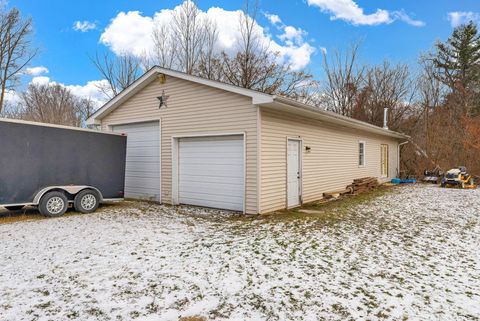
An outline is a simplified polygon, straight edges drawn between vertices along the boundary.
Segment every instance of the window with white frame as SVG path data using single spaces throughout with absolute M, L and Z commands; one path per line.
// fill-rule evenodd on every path
M 358 166 L 361 167 L 365 166 L 365 143 L 364 141 L 360 141 L 359 144 L 359 151 L 358 162 Z

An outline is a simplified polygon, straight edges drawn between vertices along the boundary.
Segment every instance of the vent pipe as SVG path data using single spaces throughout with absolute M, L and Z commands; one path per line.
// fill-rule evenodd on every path
M 388 109 L 386 106 L 384 109 L 384 121 L 383 128 L 388 130 Z

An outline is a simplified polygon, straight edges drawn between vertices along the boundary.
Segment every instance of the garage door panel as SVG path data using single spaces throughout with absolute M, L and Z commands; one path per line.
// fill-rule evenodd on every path
M 203 158 L 195 159 L 193 158 L 189 160 L 180 160 L 179 165 L 183 169 L 189 171 L 201 173 L 208 173 L 217 171 L 228 170 L 232 171 L 233 176 L 243 176 L 243 161 L 236 160 L 229 163 L 223 161 L 218 159 L 207 159 Z
M 213 146 L 200 143 L 196 143 L 199 145 L 197 146 L 190 144 L 184 146 L 185 149 L 186 147 L 185 156 L 203 154 L 214 154 L 218 155 L 219 154 L 224 155 L 233 154 L 236 156 L 238 153 L 243 151 L 243 149 L 236 146 L 221 145 Z
M 232 195 L 238 195 L 243 194 L 243 186 L 241 185 L 234 186 L 230 185 L 219 185 L 215 183 L 211 183 L 207 184 L 204 184 L 205 190 L 201 191 L 197 190 L 194 186 L 186 184 L 180 191 L 180 192 L 184 198 L 187 193 L 195 193 L 201 195 L 205 191 L 209 192 L 204 194 L 211 194 L 220 196 L 224 196 L 224 198 L 228 197 Z
M 179 165 L 184 167 L 188 169 L 189 168 L 196 170 L 222 169 L 227 168 L 234 168 L 235 171 L 240 171 L 243 167 L 243 161 L 241 160 L 216 159 L 195 158 L 191 158 L 190 160 L 183 159 L 183 160 L 179 162 Z
M 127 192 L 129 196 L 126 198 L 143 199 L 151 199 L 155 198 L 158 192 L 156 188 L 155 189 L 141 188 L 132 187 L 124 189 L 126 194 Z
M 228 157 L 237 157 L 238 154 L 243 152 L 243 149 L 233 148 L 228 149 L 223 147 L 211 148 L 207 146 L 196 149 L 194 149 L 190 147 L 189 146 L 187 150 L 185 150 L 184 156 L 187 157 L 196 157 L 200 154 L 201 155 L 207 154 L 212 155 L 220 155 Z M 183 146 L 186 148 L 188 147 Z
M 150 173 L 152 172 L 144 171 L 130 171 L 127 176 L 130 178 L 157 178 L 159 179 L 160 177 L 157 173 L 157 175 Z M 151 175 L 156 175 L 154 176 Z
M 158 146 L 152 146 L 150 147 L 132 147 L 128 148 L 128 152 L 129 152 L 127 157 L 131 158 L 138 157 L 157 157 L 157 161 L 159 157 L 159 155 Z
M 243 186 L 244 182 L 244 178 L 242 176 L 234 177 L 228 177 L 228 182 L 222 181 L 224 182 L 220 181 L 218 176 L 204 175 L 190 175 L 186 176 L 182 175 L 182 176 L 179 180 L 179 185 L 196 183 L 196 182 L 200 183 L 202 182 L 206 184 L 232 185 L 238 185 Z
M 197 161 L 196 164 L 204 164 L 209 162 L 213 164 L 232 164 L 243 165 L 245 160 L 238 158 L 235 154 L 229 155 L 225 155 L 221 153 L 215 154 L 210 152 L 207 157 L 203 154 L 184 156 L 179 160 L 179 164 L 194 163 L 192 160 Z M 240 153 L 236 153 L 237 155 Z
M 215 170 L 213 169 L 207 171 L 205 170 L 201 171 L 201 167 L 197 167 L 198 169 L 185 170 L 182 175 L 183 176 L 194 175 L 198 177 L 214 177 L 218 179 L 216 180 L 222 182 L 224 181 L 233 179 L 237 179 L 239 178 L 243 180 L 243 175 L 235 172 L 227 168 L 222 170 L 222 169 Z M 180 180 L 181 180 L 185 179 L 182 176 Z
M 127 153 L 126 160 L 125 189 L 125 197 L 130 198 L 146 199 L 160 201 L 160 137 L 159 122 L 147 122 L 143 123 L 136 123 L 112 127 L 114 131 L 127 134 Z
M 158 185 L 157 181 L 160 177 L 153 177 L 155 178 L 149 177 L 129 176 L 127 176 L 128 180 L 128 185 L 125 186 L 136 188 L 135 187 L 143 188 L 156 189 L 157 189 Z
M 159 141 L 137 140 L 133 142 L 136 144 L 132 144 L 132 140 L 130 143 L 131 143 L 131 148 L 135 148 L 150 147 L 159 147 Z
M 133 133 L 130 133 L 128 139 L 130 140 L 127 142 L 127 146 L 129 143 L 138 142 L 144 142 L 152 144 L 157 144 L 158 146 L 158 140 L 154 139 L 156 138 L 151 136 L 154 134 L 157 134 L 158 137 L 159 133 L 156 133 L 150 132 L 149 134 L 143 135 L 137 135 Z
M 126 168 L 126 172 L 143 172 L 150 173 L 150 175 L 155 174 L 153 173 L 158 173 L 158 163 L 148 162 L 135 162 L 131 161 L 127 164 Z
M 244 197 L 244 159 L 243 136 L 220 136 L 213 137 L 183 138 L 179 140 L 179 176 L 178 180 L 179 184 L 179 203 L 203 206 L 236 210 L 240 211 L 243 210 Z
M 217 208 L 222 208 L 239 211 L 243 210 L 243 197 L 239 196 L 236 197 L 234 196 L 217 195 L 205 193 L 194 193 L 184 192 L 184 194 L 180 200 L 180 204 L 187 204 Z
M 159 164 L 157 160 L 156 160 L 158 157 L 149 156 L 151 157 L 142 156 L 133 156 L 131 157 L 127 157 L 127 166 L 129 169 L 132 165 L 134 167 L 133 168 L 146 166 L 147 164 L 151 164 L 155 166 L 156 167 L 152 170 L 158 171 L 159 167 Z

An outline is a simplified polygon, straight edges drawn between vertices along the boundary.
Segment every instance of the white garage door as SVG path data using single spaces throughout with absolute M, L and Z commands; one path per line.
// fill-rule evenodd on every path
M 132 198 L 156 201 L 160 201 L 160 135 L 159 122 L 147 122 L 143 123 L 138 123 L 122 125 L 113 127 L 114 132 L 127 133 L 127 151 L 126 162 L 125 185 L 125 198 Z
M 179 203 L 240 211 L 243 211 L 244 197 L 244 165 L 243 136 L 222 136 L 220 137 L 182 138 L 179 141 L 179 151 L 178 170 L 179 176 L 178 189 Z

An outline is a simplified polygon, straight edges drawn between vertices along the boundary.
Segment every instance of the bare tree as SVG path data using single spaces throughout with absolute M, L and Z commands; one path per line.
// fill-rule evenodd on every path
M 6 12 L 4 6 L 0 10 L 0 113 L 4 105 L 5 95 L 8 90 L 12 90 L 18 83 L 20 74 L 33 58 L 36 54 L 37 50 L 31 48 L 32 19 L 22 19 L 18 9 L 14 8 Z
M 139 78 L 142 73 L 142 61 L 141 59 L 128 54 L 122 54 L 117 56 L 113 56 L 107 52 L 101 54 L 97 51 L 94 57 L 90 58 L 103 78 L 107 80 L 107 85 L 99 85 L 99 88 L 106 97 L 111 98 L 115 96 L 120 92 L 132 84 L 136 80 Z
M 190 0 L 185 0 L 178 10 L 172 13 L 172 26 L 173 37 L 178 44 L 177 56 L 181 70 L 189 74 L 193 74 L 200 57 L 206 34 L 205 21 L 200 16 L 200 11 L 194 2 Z
M 304 101 L 308 99 L 308 95 L 311 93 L 310 88 L 317 84 L 312 79 L 312 75 L 304 71 L 294 71 L 289 63 L 283 63 L 278 52 L 272 52 L 268 46 L 268 44 L 262 43 L 256 21 L 256 17 L 258 10 L 258 2 L 251 3 L 247 0 L 245 3 L 243 11 L 239 18 L 239 27 L 242 38 L 236 54 L 232 56 L 223 51 L 221 60 L 222 76 L 222 81 L 245 88 L 252 89 L 271 94 L 276 94 L 285 96 Z
M 175 67 L 175 63 L 176 55 L 178 50 L 177 43 L 174 39 L 170 27 L 165 24 L 157 24 L 154 28 L 152 35 L 154 46 L 150 59 L 153 65 L 158 65 L 158 66 L 171 69 Z
M 70 90 L 58 84 L 39 84 L 31 83 L 26 91 L 21 94 L 21 101 L 14 115 L 17 118 L 33 121 L 73 126 L 80 126 L 84 125 L 84 121 L 92 114 L 94 109 L 91 100 L 80 98 L 72 94 Z
M 199 76 L 208 79 L 219 80 L 221 79 L 220 56 L 216 50 L 216 46 L 218 38 L 218 34 L 217 25 L 213 21 L 207 20 L 203 23 L 204 33 L 204 41 L 195 73 Z
M 389 117 L 388 122 L 389 128 L 396 130 L 400 128 L 401 121 L 407 117 L 414 107 L 414 100 L 416 93 L 416 83 L 410 72 L 409 66 L 401 63 L 392 66 L 388 61 L 384 61 L 384 63 L 380 65 L 368 68 L 365 78 L 365 83 L 362 90 L 366 92 L 366 100 L 356 110 L 353 116 L 357 118 L 378 126 L 383 126 L 384 108 L 389 108 Z
M 328 110 L 347 116 L 352 116 L 354 111 L 355 106 L 358 102 L 358 99 L 362 100 L 361 93 L 365 78 L 365 65 L 359 65 L 358 58 L 360 43 L 353 43 L 345 54 L 338 51 L 335 52 L 331 59 L 324 52 L 324 70 L 327 79 L 323 97 L 323 107 Z
M 252 89 L 260 87 L 264 89 L 268 88 L 272 92 L 279 88 L 279 83 L 278 79 L 271 79 L 270 75 L 272 75 L 277 67 L 272 61 L 278 54 L 273 57 L 269 50 L 261 41 L 256 28 L 256 19 L 258 11 L 258 0 L 251 4 L 249 0 L 245 0 L 243 11 L 239 17 L 239 28 L 241 35 L 241 41 L 237 49 L 237 53 L 232 57 L 225 53 L 222 54 L 223 73 L 226 81 L 232 84 L 242 87 Z

